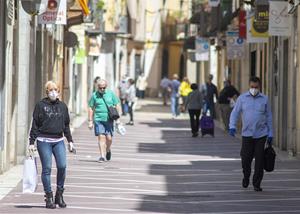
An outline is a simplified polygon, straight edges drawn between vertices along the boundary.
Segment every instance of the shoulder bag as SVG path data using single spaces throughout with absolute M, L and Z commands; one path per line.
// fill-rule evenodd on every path
M 103 96 L 100 98 L 102 98 L 108 110 L 108 115 L 110 120 L 116 120 L 120 118 L 119 114 L 116 108 L 112 106 L 108 106 Z

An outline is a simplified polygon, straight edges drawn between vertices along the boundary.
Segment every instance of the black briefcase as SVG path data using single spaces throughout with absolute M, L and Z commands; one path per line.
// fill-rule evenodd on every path
M 264 153 L 264 167 L 265 171 L 270 172 L 272 172 L 274 169 L 275 165 L 275 161 L 276 155 L 275 151 L 271 145 L 269 145 L 265 148 Z

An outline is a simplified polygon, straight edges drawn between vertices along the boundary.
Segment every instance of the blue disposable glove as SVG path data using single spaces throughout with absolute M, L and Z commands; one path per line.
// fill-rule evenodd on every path
M 268 145 L 270 145 L 271 147 L 272 143 L 273 137 L 268 137 L 267 140 Z
M 230 128 L 228 134 L 229 132 L 229 135 L 234 137 L 236 132 L 236 129 L 234 128 Z

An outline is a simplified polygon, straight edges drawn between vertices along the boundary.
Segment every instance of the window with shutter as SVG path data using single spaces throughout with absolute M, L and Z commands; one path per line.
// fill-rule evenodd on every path
M 14 6 L 14 0 L 9 0 L 7 3 L 7 20 L 9 25 L 13 25 L 14 23 L 14 11 L 15 13 Z

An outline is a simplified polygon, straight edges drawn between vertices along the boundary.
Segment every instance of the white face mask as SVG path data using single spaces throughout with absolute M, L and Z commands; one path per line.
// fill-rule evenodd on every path
M 259 92 L 260 91 L 256 88 L 250 88 L 249 91 L 252 96 L 256 96 Z
M 49 90 L 48 96 L 50 100 L 55 101 L 58 97 L 58 92 L 54 90 L 50 91 Z

